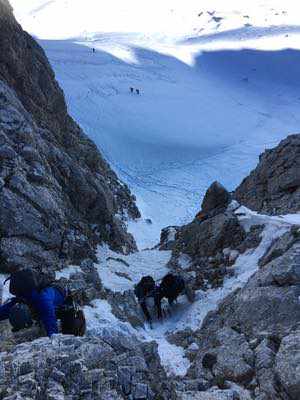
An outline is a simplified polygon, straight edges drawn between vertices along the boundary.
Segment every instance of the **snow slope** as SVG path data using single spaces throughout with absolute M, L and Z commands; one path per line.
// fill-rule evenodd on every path
M 265 1 L 254 1 L 247 5 L 236 1 L 220 1 L 200 2 L 193 0 L 186 2 L 172 0 L 152 2 L 129 0 L 125 3 L 90 0 L 51 0 L 12 0 L 15 12 L 24 27 L 39 38 L 54 68 L 57 78 L 65 92 L 70 112 L 99 147 L 112 166 L 135 193 L 144 218 L 150 218 L 153 223 L 148 224 L 143 221 L 129 223 L 130 231 L 137 235 L 139 248 L 151 247 L 157 242 L 160 230 L 163 226 L 186 223 L 198 210 L 202 195 L 213 180 L 219 180 L 230 190 L 237 186 L 245 175 L 256 165 L 258 156 L 264 149 L 275 145 L 288 134 L 299 131 L 300 121 L 298 110 L 300 101 L 298 71 L 300 65 L 299 32 L 294 2 Z M 129 87 L 139 88 L 142 95 L 130 94 Z M 294 50 L 281 50 L 289 47 Z

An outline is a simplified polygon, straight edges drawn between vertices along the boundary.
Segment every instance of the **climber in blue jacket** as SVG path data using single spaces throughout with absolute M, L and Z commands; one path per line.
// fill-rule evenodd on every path
M 42 323 L 49 337 L 54 334 L 58 333 L 58 326 L 56 314 L 57 309 L 64 304 L 67 296 L 67 294 L 65 290 L 50 285 L 43 288 L 37 287 L 36 283 L 28 283 L 28 272 L 26 276 L 20 277 L 21 287 L 22 290 L 11 290 L 13 282 L 11 280 L 10 288 L 10 292 L 16 296 L 11 299 L 0 307 L 0 321 L 9 319 L 14 331 L 30 326 L 31 314 L 31 309 L 35 315 L 36 314 L 38 318 Z M 14 286 L 18 287 L 19 283 Z
M 56 315 L 56 311 L 58 307 L 63 305 L 65 300 L 64 294 L 58 289 L 54 287 L 48 287 L 39 292 L 37 290 L 33 290 L 25 296 L 21 298 L 14 297 L 6 303 L 0 307 L 0 321 L 9 319 L 15 329 L 18 330 L 30 326 L 30 317 L 26 308 L 21 308 L 22 312 L 15 307 L 20 303 L 25 304 L 31 309 L 31 308 L 35 311 L 43 325 L 48 336 L 58 333 L 58 327 Z

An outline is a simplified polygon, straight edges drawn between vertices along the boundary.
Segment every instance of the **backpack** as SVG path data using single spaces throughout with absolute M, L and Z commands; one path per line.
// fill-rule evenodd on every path
M 30 308 L 25 304 L 23 303 L 16 303 L 10 310 L 8 319 L 12 327 L 12 332 L 18 332 L 18 331 L 23 329 L 30 328 L 33 324 L 33 320 Z
M 38 272 L 30 268 L 22 269 L 18 271 L 12 273 L 6 281 L 10 280 L 9 290 L 11 294 L 17 297 L 22 297 L 27 294 L 34 290 L 41 291 L 47 287 L 51 286 L 51 284 L 55 282 L 55 277 L 53 274 L 44 272 Z
M 154 279 L 150 276 L 144 276 L 140 281 L 135 287 L 134 291 L 137 298 L 140 299 L 144 298 L 145 297 L 152 291 L 155 289 L 155 283 Z
M 184 290 L 185 286 L 184 280 L 180 276 L 172 274 L 173 273 L 168 273 L 162 280 L 161 284 L 160 285 L 160 289 L 163 296 L 169 299 L 176 299 L 180 293 Z
M 155 283 L 154 279 L 150 276 L 146 276 L 142 278 L 139 284 L 140 286 L 149 291 L 155 288 Z
M 86 329 L 86 321 L 84 313 L 82 309 L 74 299 L 71 294 L 66 300 L 64 305 L 61 306 L 57 311 L 57 318 L 61 320 L 61 330 L 62 334 L 65 334 L 77 336 L 84 336 Z

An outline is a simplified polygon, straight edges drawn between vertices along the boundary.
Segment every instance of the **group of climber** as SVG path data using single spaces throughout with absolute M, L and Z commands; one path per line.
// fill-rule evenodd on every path
M 131 94 L 137 93 L 135 94 L 139 95 L 141 94 L 141 93 L 140 89 L 131 87 L 129 89 Z
M 152 276 L 144 276 L 135 287 L 135 294 L 147 321 L 152 328 L 152 318 L 149 311 L 149 300 L 152 300 L 152 306 L 154 306 L 154 312 L 159 320 L 163 319 L 162 304 L 162 299 L 167 299 L 169 306 L 172 306 L 179 296 L 185 294 L 189 301 L 192 303 L 195 298 L 194 292 L 190 285 L 180 276 L 169 272 L 161 281 L 160 284 L 156 284 Z
M 3 304 L 0 308 L 0 321 L 9 320 L 13 332 L 28 328 L 37 323 L 43 328 L 49 337 L 60 332 L 63 334 L 72 334 L 76 336 L 84 336 L 86 329 L 86 323 L 84 313 L 72 292 L 60 281 L 56 281 L 50 274 L 28 268 L 26 269 L 20 269 L 11 274 L 4 284 L 8 281 L 10 294 L 14 296 Z M 163 312 L 161 303 L 163 298 L 167 299 L 170 307 L 180 295 L 185 294 L 190 302 L 194 302 L 194 292 L 181 276 L 169 273 L 162 280 L 158 285 L 151 276 L 144 276 L 134 288 L 134 292 L 147 321 L 152 328 L 152 318 L 149 309 L 149 300 L 152 299 L 155 311 L 158 319 L 163 319 Z

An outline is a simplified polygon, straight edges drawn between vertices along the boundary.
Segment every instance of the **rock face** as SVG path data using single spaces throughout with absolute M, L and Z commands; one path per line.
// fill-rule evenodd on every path
M 241 259 L 250 264 L 254 262 L 258 265 L 258 270 L 243 287 L 234 291 L 221 302 L 216 311 L 209 312 L 198 330 L 187 329 L 168 335 L 169 341 L 184 348 L 191 365 L 186 376 L 177 383 L 177 394 L 179 399 L 232 399 L 287 400 L 300 398 L 299 374 L 300 368 L 300 303 L 300 229 L 298 225 L 273 226 L 275 219 L 249 212 L 235 201 L 227 202 L 230 198 L 219 184 L 213 184 L 205 197 L 206 205 L 191 223 L 182 227 L 170 227 L 162 232 L 161 249 L 172 249 L 172 257 L 169 265 L 177 272 L 190 278 L 196 289 L 201 289 L 205 292 L 212 287 L 221 287 L 226 276 L 234 276 L 235 262 L 238 256 L 244 253 L 245 257 L 238 258 L 237 266 L 241 266 Z M 225 194 L 224 201 L 210 201 L 220 189 L 221 196 Z M 272 237 L 274 229 L 283 232 Z
M 19 265 L 41 265 L 46 268 L 59 269 L 61 264 L 70 263 L 78 264 L 81 260 L 94 257 L 94 248 L 97 243 L 104 241 L 116 250 L 127 253 L 136 249 L 133 238 L 126 231 L 122 219 L 126 215 L 133 218 L 139 217 L 139 213 L 129 189 L 121 182 L 100 154 L 97 149 L 68 114 L 63 94 L 55 79 L 54 74 L 42 49 L 17 23 L 6 0 L 0 0 L 0 227 L 0 241 L 1 271 L 7 271 Z
M 223 186 L 217 182 L 214 182 L 207 191 L 203 200 L 201 212 L 199 212 L 191 223 L 181 227 L 169 227 L 163 230 L 161 235 L 160 250 L 172 250 L 172 257 L 169 263 L 170 268 L 183 275 L 192 282 L 195 289 L 220 286 L 223 282 L 224 277 L 234 272 L 229 268 L 235 261 L 238 255 L 253 245 L 255 235 L 259 240 L 254 244 L 258 245 L 260 240 L 259 237 L 261 231 L 253 232 L 253 227 L 248 234 L 241 225 L 233 210 L 239 205 L 234 202 L 230 203 L 231 196 Z
M 141 344 L 134 338 L 125 341 L 121 334 L 115 335 L 107 332 L 102 338 L 93 336 L 82 338 L 58 335 L 50 340 L 46 338 L 39 339 L 31 343 L 24 343 L 7 352 L 1 352 L 1 363 L 0 378 L 1 382 L 0 395 L 3 400 L 32 399 L 62 400 L 71 399 L 120 400 L 124 399 L 141 400 L 161 399 L 166 400 L 174 399 L 174 393 L 159 362 L 157 347 L 154 343 Z
M 283 339 L 276 357 L 276 371 L 281 384 L 285 391 L 290 395 L 291 399 L 295 400 L 299 398 L 300 390 L 300 330 L 287 336 Z
M 199 349 L 194 357 L 193 363 L 186 378 L 186 385 L 191 381 L 197 382 L 207 389 L 216 385 L 221 389 L 225 385 L 237 384 L 252 393 L 253 398 L 262 400 L 273 399 L 300 399 L 300 346 L 300 333 L 299 329 L 300 317 L 299 297 L 300 293 L 299 277 L 300 269 L 300 242 L 299 237 L 290 248 L 282 255 L 275 258 L 258 271 L 248 282 L 244 288 L 237 290 L 221 303 L 217 311 L 210 312 L 193 338 Z
M 300 134 L 289 136 L 276 147 L 271 150 L 266 150 L 260 157 L 259 164 L 251 173 L 249 177 L 245 178 L 239 187 L 235 190 L 235 197 L 237 200 L 251 209 L 265 213 L 276 214 L 295 212 L 300 211 Z

